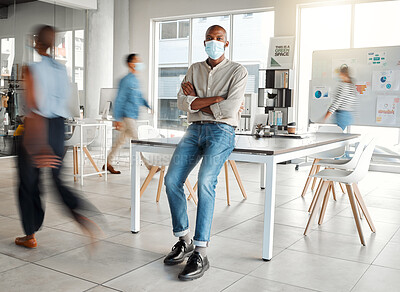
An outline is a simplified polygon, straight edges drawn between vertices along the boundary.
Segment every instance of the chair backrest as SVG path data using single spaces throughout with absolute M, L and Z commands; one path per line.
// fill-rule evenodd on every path
M 138 128 L 138 139 L 143 140 L 145 139 L 160 138 L 161 136 L 157 129 L 149 125 L 140 125 Z
M 356 183 L 360 181 L 365 177 L 368 172 L 370 163 L 375 147 L 375 143 L 374 139 L 371 139 L 367 146 L 364 148 L 361 154 L 358 162 L 357 165 L 352 173 L 347 177 L 348 183 Z
M 342 167 L 350 170 L 354 170 L 358 163 L 362 153 L 363 153 L 365 147 L 371 142 L 371 138 L 367 138 L 366 136 L 362 136 L 361 140 L 360 141 L 356 147 L 354 154 L 350 161 L 342 165 Z
M 83 141 L 83 145 L 88 146 L 94 142 L 97 138 L 99 134 L 99 127 L 95 126 L 97 127 L 83 127 L 83 136 L 82 134 Z M 72 126 L 72 135 L 69 135 L 69 137 L 66 137 L 65 144 L 65 146 L 79 146 L 80 144 L 80 132 L 82 128 L 79 126 Z M 97 121 L 93 119 L 84 119 L 83 123 L 97 123 Z
M 334 158 L 342 156 L 345 152 L 345 146 L 343 146 L 327 151 L 325 151 L 321 153 L 321 157 L 329 157 Z M 343 133 L 343 129 L 338 126 L 320 126 L 317 131 L 319 133 Z M 318 154 L 315 155 L 318 156 Z

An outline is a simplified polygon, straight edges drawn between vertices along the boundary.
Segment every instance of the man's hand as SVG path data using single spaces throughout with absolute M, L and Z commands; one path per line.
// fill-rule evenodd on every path
M 193 85 L 189 82 L 184 82 L 186 83 L 182 83 L 181 86 L 183 91 L 186 96 L 197 96 L 196 90 L 195 89 Z
M 211 106 L 207 106 L 207 107 L 202 108 L 199 110 L 205 113 L 207 113 L 213 115 L 213 113 L 210 107 Z
M 244 100 L 241 104 L 240 108 L 239 109 L 239 113 L 242 113 L 245 109 L 244 104 Z
M 326 121 L 332 114 L 332 113 L 328 111 L 325 116 L 324 118 L 324 122 L 326 122 Z
M 121 130 L 123 126 L 122 122 L 114 121 L 113 123 L 116 130 L 120 131 Z

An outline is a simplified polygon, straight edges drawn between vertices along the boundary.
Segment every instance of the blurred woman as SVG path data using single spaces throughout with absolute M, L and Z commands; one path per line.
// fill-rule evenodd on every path
M 338 126 L 345 130 L 347 126 L 351 125 L 354 120 L 354 113 L 356 106 L 357 102 L 356 97 L 356 89 L 352 79 L 349 73 L 349 67 L 346 65 L 342 65 L 339 70 L 340 83 L 337 89 L 335 97 L 333 102 L 329 108 L 325 116 L 324 121 L 326 121 L 332 114 L 336 112 L 336 122 Z
M 20 212 L 23 228 L 26 235 L 15 239 L 15 244 L 29 248 L 34 248 L 38 245 L 34 234 L 42 227 L 45 214 L 41 199 L 40 180 L 40 168 L 51 168 L 52 178 L 60 197 L 72 216 L 93 239 L 95 230 L 99 228 L 94 222 L 83 215 L 88 211 L 99 212 L 95 207 L 85 200 L 77 196 L 71 189 L 64 185 L 61 179 L 62 156 L 64 152 L 64 118 L 68 117 L 67 106 L 69 81 L 65 66 L 54 60 L 48 53 L 48 49 L 53 46 L 55 38 L 55 29 L 50 26 L 43 26 L 38 29 L 35 49 L 43 59 L 25 68 L 24 78 L 26 103 L 29 110 L 24 120 L 25 128 L 18 153 L 19 187 L 18 193 Z

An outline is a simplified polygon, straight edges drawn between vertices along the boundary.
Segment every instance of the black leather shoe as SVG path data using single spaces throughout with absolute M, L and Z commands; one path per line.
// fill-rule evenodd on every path
M 166 256 L 164 260 L 164 264 L 169 265 L 174 265 L 182 263 L 185 259 L 185 258 L 190 256 L 193 252 L 194 250 L 193 239 L 189 245 L 185 241 L 181 240 L 180 239 L 173 247 L 171 252 Z
M 184 269 L 183 270 L 178 276 L 179 279 L 184 281 L 197 279 L 203 276 L 205 272 L 209 269 L 209 262 L 207 256 L 206 257 L 202 257 L 200 253 L 196 252 L 194 252 L 189 258 Z

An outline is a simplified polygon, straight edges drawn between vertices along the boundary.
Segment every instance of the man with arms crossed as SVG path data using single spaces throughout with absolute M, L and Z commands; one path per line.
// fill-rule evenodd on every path
M 181 263 L 189 256 L 185 267 L 179 275 L 180 280 L 191 280 L 200 278 L 209 267 L 209 262 L 205 252 L 209 242 L 215 202 L 215 190 L 218 175 L 224 163 L 235 147 L 235 133 L 234 128 L 238 126 L 240 108 L 243 101 L 248 74 L 246 69 L 241 65 L 226 59 L 224 53 L 229 44 L 225 29 L 217 25 L 213 25 L 207 29 L 204 43 L 206 52 L 209 57 L 206 61 L 193 64 L 189 69 L 185 77 L 178 95 L 178 108 L 188 112 L 188 120 L 191 124 L 174 152 L 165 180 L 166 190 L 171 211 L 174 235 L 180 238 L 163 262 L 167 265 L 173 265 Z M 198 203 L 195 234 L 193 241 L 189 236 L 189 225 L 187 211 L 187 204 L 183 186 L 186 179 L 201 158 L 203 159 L 198 176 Z

